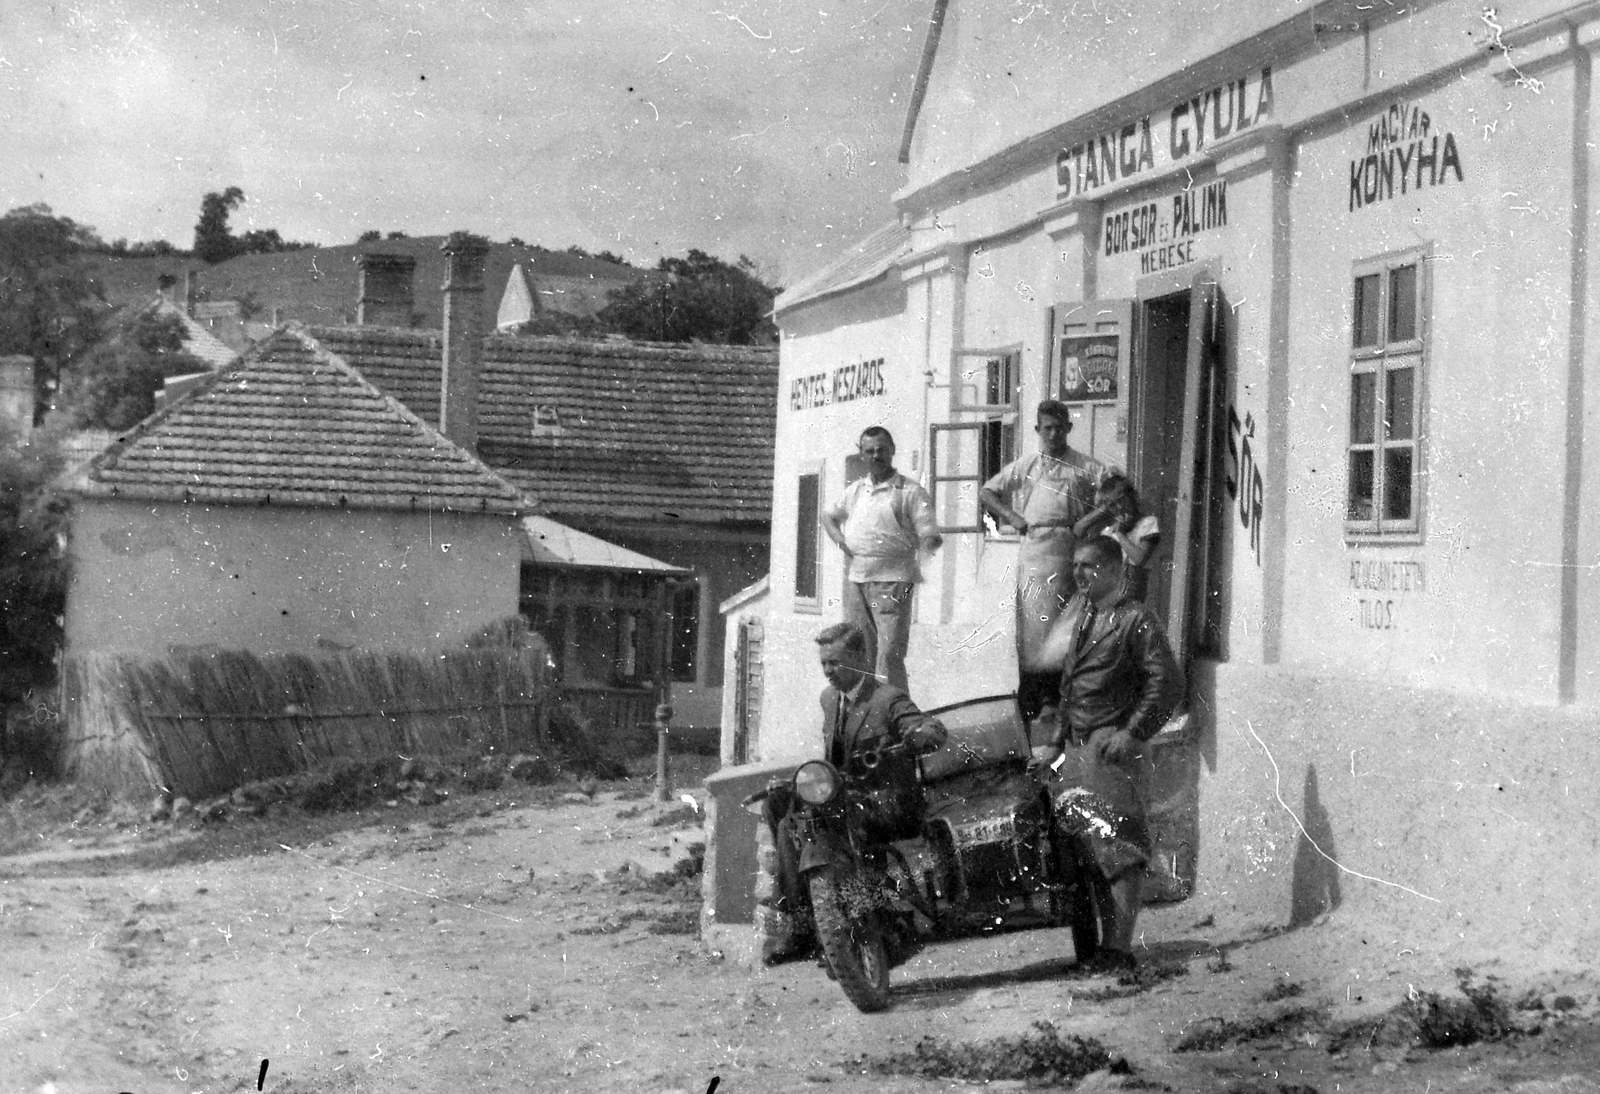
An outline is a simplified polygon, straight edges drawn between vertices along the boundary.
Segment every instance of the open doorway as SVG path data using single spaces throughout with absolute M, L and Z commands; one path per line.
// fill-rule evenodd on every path
M 1158 516 L 1163 543 L 1151 568 L 1148 603 L 1164 621 L 1175 652 L 1186 669 L 1193 655 L 1223 657 L 1223 596 L 1220 503 L 1218 460 L 1222 398 L 1221 320 L 1215 284 L 1198 280 L 1190 289 L 1140 300 L 1135 324 L 1136 336 L 1129 386 L 1129 469 L 1147 510 Z

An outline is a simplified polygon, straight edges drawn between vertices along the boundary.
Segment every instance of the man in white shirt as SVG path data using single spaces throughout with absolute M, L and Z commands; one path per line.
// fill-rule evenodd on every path
M 930 495 L 919 485 L 894 469 L 895 442 L 887 429 L 875 425 L 862 432 L 857 445 L 869 473 L 846 487 L 836 504 L 819 517 L 824 532 L 841 548 L 847 562 L 848 591 L 845 600 L 845 619 L 861 628 L 868 638 L 870 659 L 879 680 L 904 690 L 908 689 L 905 659 L 908 646 L 913 590 L 921 580 L 918 551 L 935 551 L 942 545 Z

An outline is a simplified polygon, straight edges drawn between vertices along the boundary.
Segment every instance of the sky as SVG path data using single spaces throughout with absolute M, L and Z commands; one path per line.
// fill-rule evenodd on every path
M 188 248 L 204 193 L 238 185 L 247 199 L 229 221 L 234 233 L 274 227 L 287 239 L 329 244 L 352 242 L 366 228 L 422 235 L 461 229 L 553 247 L 605 248 L 643 265 L 696 247 L 729 260 L 748 254 L 771 281 L 790 285 L 893 217 L 891 194 L 904 182 L 898 147 L 933 0 L 441 0 L 432 3 L 377 0 L 69 0 L 0 4 L 0 210 L 41 202 L 112 239 L 164 239 Z

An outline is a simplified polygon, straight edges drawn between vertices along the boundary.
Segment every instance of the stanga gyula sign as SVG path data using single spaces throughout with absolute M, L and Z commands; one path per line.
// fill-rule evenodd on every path
M 1172 167 L 1220 142 L 1243 133 L 1271 118 L 1274 108 L 1272 67 L 1266 66 L 1255 73 L 1203 90 L 1164 109 L 1131 121 L 1061 150 L 1056 157 L 1057 200 L 1086 197 L 1112 184 Z

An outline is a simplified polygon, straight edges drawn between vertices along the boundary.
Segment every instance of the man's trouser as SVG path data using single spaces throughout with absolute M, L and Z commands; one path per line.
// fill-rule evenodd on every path
M 849 591 L 845 599 L 845 619 L 863 629 L 868 639 L 868 653 L 879 681 L 909 691 L 905 663 L 909 642 L 914 584 L 910 582 L 849 582 Z
M 1144 867 L 1149 861 L 1151 842 L 1144 815 L 1146 761 L 1142 754 L 1121 765 L 1101 761 L 1095 747 L 1103 737 L 1115 732 L 1115 727 L 1103 727 L 1086 738 L 1076 738 L 1065 746 L 1064 761 L 1051 785 L 1057 819 L 1065 832 L 1082 840 L 1104 876 L 1113 882 L 1131 869 Z

